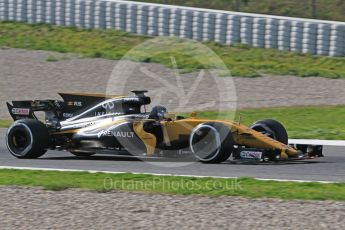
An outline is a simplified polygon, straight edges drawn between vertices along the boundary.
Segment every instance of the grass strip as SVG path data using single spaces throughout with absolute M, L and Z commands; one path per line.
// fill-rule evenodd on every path
M 13 121 L 9 120 L 0 120 L 0 128 L 6 128 L 10 126 L 11 123 L 12 125 Z
M 68 172 L 46 171 L 17 170 L 4 169 L 0 171 L 0 185 L 5 186 L 38 186 L 48 190 L 81 189 L 91 190 L 100 192 L 119 191 L 141 192 L 180 195 L 230 196 L 237 196 L 253 198 L 268 198 L 291 199 L 316 200 L 337 200 L 341 201 L 345 200 L 345 183 L 335 183 L 325 184 L 314 182 L 289 182 L 261 181 L 250 178 L 227 179 L 207 178 L 201 178 L 170 176 L 159 176 L 127 173 L 121 174 L 90 173 L 86 172 Z
M 81 29 L 70 27 L 62 27 L 43 24 L 29 24 L 14 22 L 0 22 L 0 47 L 8 47 L 38 50 L 54 51 L 64 53 L 68 52 L 80 54 L 85 57 L 104 58 L 114 60 L 120 59 L 130 50 L 136 46 L 152 38 L 151 37 L 135 35 L 110 29 L 106 30 L 96 29 Z M 292 75 L 304 77 L 313 76 L 317 76 L 329 78 L 345 78 L 345 58 L 336 58 L 315 56 L 304 54 L 289 52 L 284 52 L 273 49 L 267 49 L 255 48 L 243 45 L 225 46 L 210 42 L 202 43 L 207 46 L 212 50 L 220 57 L 231 72 L 232 76 L 251 77 L 256 77 L 264 74 L 285 75 Z M 197 61 L 189 55 L 185 54 L 186 45 L 179 46 L 177 41 L 176 44 L 169 46 L 160 52 L 159 50 L 151 53 L 141 52 L 135 52 L 127 58 L 135 61 L 159 63 L 168 67 L 172 67 L 170 56 L 175 58 L 179 69 L 189 72 L 204 68 L 214 69 L 218 64 L 216 60 L 211 58 L 207 55 L 202 55 Z M 196 52 L 195 47 L 191 46 L 190 50 Z M 227 76 L 228 72 L 224 70 L 222 75 Z M 58 61 L 54 59 L 48 58 L 48 61 Z M 201 64 L 200 62 L 207 63 L 207 66 Z

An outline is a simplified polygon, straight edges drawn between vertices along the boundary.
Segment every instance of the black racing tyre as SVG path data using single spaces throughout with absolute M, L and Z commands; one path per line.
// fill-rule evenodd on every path
M 70 151 L 70 153 L 78 157 L 89 157 L 95 154 L 94 152 L 90 152 L 78 151 Z
M 284 126 L 279 122 L 275 120 L 267 119 L 265 120 L 263 120 L 255 122 L 251 127 L 251 129 L 262 133 L 268 136 L 273 139 L 285 144 L 288 144 L 288 135 L 286 130 Z
M 12 155 L 18 158 L 25 159 L 31 159 L 38 158 L 45 154 L 49 145 L 49 135 L 47 127 L 43 123 L 38 120 L 30 119 L 25 119 L 17 121 L 10 126 L 7 132 L 6 139 L 6 144 L 8 149 Z
M 223 162 L 227 160 L 231 155 L 234 149 L 234 142 L 232 134 L 229 128 L 220 123 L 203 123 L 194 128 L 191 134 L 190 139 L 190 147 L 194 155 L 200 162 L 205 163 L 214 164 Z

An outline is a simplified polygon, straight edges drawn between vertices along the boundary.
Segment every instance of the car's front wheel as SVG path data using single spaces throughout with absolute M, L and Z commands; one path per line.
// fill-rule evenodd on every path
M 192 131 L 190 139 L 190 147 L 194 155 L 197 159 L 203 163 L 208 163 L 212 164 L 219 163 L 226 161 L 231 155 L 234 149 L 234 142 L 232 134 L 229 128 L 220 123 L 204 123 L 199 125 Z
M 279 122 L 275 120 L 268 119 L 264 120 L 263 120 L 255 122 L 250 128 L 265 135 L 284 144 L 288 144 L 288 135 L 286 130 L 284 126 Z
M 18 158 L 27 159 L 32 159 L 40 157 L 46 153 L 49 143 L 49 134 L 46 126 L 41 122 L 37 120 L 31 119 L 22 119 L 24 120 L 19 120 L 12 124 L 9 128 L 7 132 L 6 139 L 6 144 L 8 149 L 12 155 Z

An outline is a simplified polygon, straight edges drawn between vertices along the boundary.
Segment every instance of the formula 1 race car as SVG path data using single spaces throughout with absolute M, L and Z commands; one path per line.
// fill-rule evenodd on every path
M 162 106 L 154 106 L 150 112 L 146 112 L 146 106 L 151 103 L 151 98 L 145 95 L 146 91 L 131 91 L 135 94 L 131 96 L 109 96 L 94 94 L 60 94 L 63 100 L 14 101 L 7 104 L 10 114 L 15 121 L 8 129 L 6 139 L 7 147 L 11 154 L 18 158 L 39 158 L 49 150 L 63 150 L 68 151 L 77 156 L 84 157 L 99 153 L 126 154 L 137 156 L 154 157 L 171 157 L 180 159 L 187 156 L 205 163 L 220 163 L 228 160 L 231 154 L 234 160 L 245 160 L 268 161 L 312 159 L 322 156 L 322 146 L 288 145 L 288 135 L 283 125 L 274 120 L 261 120 L 248 127 L 233 121 L 198 119 L 195 112 L 188 118 L 168 113 L 166 108 Z M 44 111 L 45 115 L 44 122 L 40 121 L 35 114 L 39 111 Z

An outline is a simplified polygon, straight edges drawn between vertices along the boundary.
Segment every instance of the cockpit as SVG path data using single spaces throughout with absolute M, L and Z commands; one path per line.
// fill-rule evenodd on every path
M 157 120 L 164 120 L 165 116 L 166 112 L 167 114 L 167 109 L 163 106 L 157 106 L 153 107 L 150 113 L 148 118 L 150 119 Z

